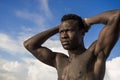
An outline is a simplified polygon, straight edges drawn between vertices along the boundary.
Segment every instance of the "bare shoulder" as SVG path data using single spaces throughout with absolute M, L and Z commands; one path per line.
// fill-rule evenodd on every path
M 62 60 L 63 58 L 64 60 L 69 58 L 68 57 L 66 54 L 58 52 L 56 52 L 56 59 Z
M 68 56 L 63 53 L 58 53 L 57 51 L 56 56 L 56 60 L 55 58 L 56 64 L 56 66 L 54 67 L 59 68 L 57 67 L 62 68 L 67 65 L 68 61 Z

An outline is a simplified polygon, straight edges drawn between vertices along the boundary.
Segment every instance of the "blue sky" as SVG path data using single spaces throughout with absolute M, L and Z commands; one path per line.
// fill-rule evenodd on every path
M 36 68 L 36 66 L 41 66 L 41 65 L 46 67 L 47 66 L 43 64 L 38 62 L 37 61 L 27 50 L 26 51 L 22 44 L 24 40 L 28 39 L 29 37 L 34 35 L 40 32 L 49 28 L 51 28 L 59 24 L 60 24 L 60 20 L 61 18 L 64 14 L 73 13 L 79 15 L 83 18 L 88 17 L 90 17 L 102 12 L 109 10 L 116 9 L 120 9 L 120 1 L 118 0 L 0 0 L 0 38 L 1 36 L 0 43 L 0 58 L 2 66 L 0 68 L 0 74 L 2 74 L 0 77 L 1 79 L 5 80 L 14 79 L 12 80 L 17 80 L 18 77 L 24 76 L 25 77 L 26 75 L 27 79 L 23 78 L 25 80 L 30 79 L 29 74 L 31 74 L 33 73 L 30 73 L 31 67 L 34 68 L 35 68 L 34 74 L 40 73 L 41 72 L 37 72 Z M 86 34 L 85 39 L 85 46 L 87 47 L 95 40 L 96 40 L 100 31 L 103 27 L 102 26 L 104 25 L 100 24 L 98 25 L 94 25 L 88 33 Z M 49 40 L 44 45 L 51 48 L 53 50 L 61 51 L 66 52 L 62 48 L 59 41 L 59 34 L 57 34 Z M 119 60 L 120 54 L 120 39 L 112 51 L 110 56 L 109 56 L 107 65 L 112 65 L 112 62 L 109 62 L 110 61 L 114 61 L 113 64 L 118 64 L 115 59 Z M 42 78 L 37 78 L 33 76 L 31 80 L 45 79 L 43 74 Z M 12 67 L 13 65 L 15 69 L 20 69 L 19 75 L 16 71 L 12 72 L 13 68 Z M 56 77 L 54 77 L 56 72 L 53 69 L 53 75 L 51 75 L 53 79 L 54 80 L 55 80 Z M 3 76 L 8 75 L 9 75 L 10 72 L 14 74 L 12 74 L 6 78 Z M 22 71 L 26 70 L 26 71 L 25 75 L 22 75 Z M 117 80 L 117 77 L 112 78 L 110 77 L 111 79 Z M 11 66 L 11 68 L 10 69 L 6 68 L 7 66 Z M 55 45 L 56 46 L 52 46 L 53 42 Z M 19 67 L 21 66 L 26 65 L 26 66 L 23 67 Z M 50 71 L 46 71 L 47 74 Z M 28 67 L 30 68 L 26 68 L 27 65 L 27 67 L 30 66 Z M 15 73 L 16 75 L 17 73 L 17 77 L 16 77 Z M 107 67 L 110 68 L 111 70 L 111 67 Z M 43 68 L 42 68 L 43 70 L 45 69 Z M 4 72 L 4 74 L 1 73 Z M 34 67 L 33 66 L 34 63 Z

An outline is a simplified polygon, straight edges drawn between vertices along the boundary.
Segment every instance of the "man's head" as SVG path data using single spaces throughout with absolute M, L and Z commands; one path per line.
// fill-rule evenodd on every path
M 85 31 L 84 30 L 84 24 L 82 18 L 80 16 L 73 14 L 66 14 L 68 15 L 64 15 L 61 20 L 61 24 L 59 28 L 60 35 L 60 39 L 63 47 L 68 50 L 78 49 L 76 48 L 80 47 L 80 45 L 84 42 L 82 42 Z
M 66 14 L 68 15 L 64 15 L 61 20 L 61 22 L 63 22 L 69 20 L 74 20 L 78 22 L 78 26 L 80 30 L 86 28 L 84 26 L 83 19 L 79 16 L 75 14 Z

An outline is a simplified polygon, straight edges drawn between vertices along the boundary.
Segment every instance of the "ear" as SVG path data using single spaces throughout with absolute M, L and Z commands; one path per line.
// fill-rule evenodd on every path
M 84 29 L 82 29 L 81 32 L 81 33 L 84 37 L 86 30 Z

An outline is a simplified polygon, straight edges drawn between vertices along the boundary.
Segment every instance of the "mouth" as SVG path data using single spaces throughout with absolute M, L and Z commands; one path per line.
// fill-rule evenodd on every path
M 69 45 L 69 42 L 68 41 L 64 41 L 63 40 L 62 45 Z

